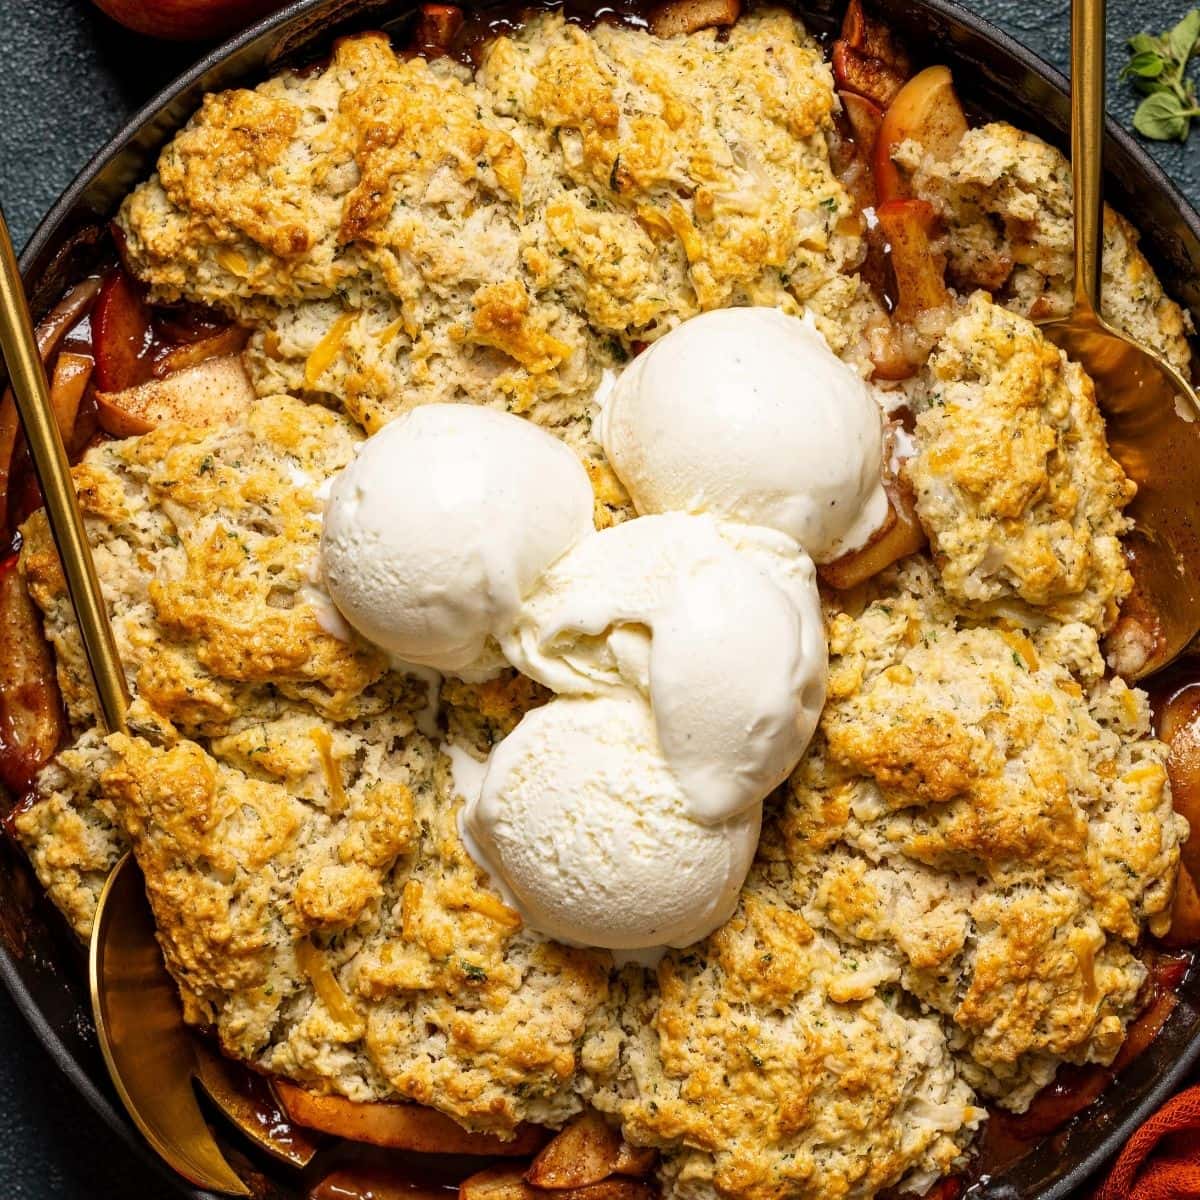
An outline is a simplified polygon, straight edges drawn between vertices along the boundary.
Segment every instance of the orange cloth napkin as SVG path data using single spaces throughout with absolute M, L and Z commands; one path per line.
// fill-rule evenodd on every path
M 1200 1200 L 1200 1086 L 1196 1086 L 1173 1098 L 1134 1133 L 1117 1160 L 1106 1181 L 1096 1194 L 1094 1200 Z

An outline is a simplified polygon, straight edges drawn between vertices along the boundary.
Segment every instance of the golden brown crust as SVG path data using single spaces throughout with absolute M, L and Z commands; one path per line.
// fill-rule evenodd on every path
M 80 932 L 86 934 L 103 872 L 130 842 L 144 872 L 169 966 L 180 985 L 188 1020 L 215 1028 L 227 1052 L 268 1070 L 359 1099 L 405 1098 L 434 1105 L 468 1125 L 508 1135 L 524 1120 L 561 1122 L 579 1107 L 577 1043 L 608 985 L 603 957 L 539 944 L 492 889 L 458 842 L 453 785 L 445 762 L 413 726 L 426 701 L 426 685 L 390 671 L 376 650 L 327 632 L 309 580 L 320 532 L 318 489 L 350 457 L 359 438 L 347 421 L 325 409 L 281 397 L 260 401 L 244 421 L 216 431 L 164 426 L 148 436 L 100 446 L 77 471 L 99 568 L 135 701 L 129 719 L 137 735 L 102 738 L 89 729 L 42 781 L 44 797 L 18 826 L 38 867 Z M 43 606 L 76 729 L 94 723 L 93 702 L 49 533 L 40 517 L 27 527 L 26 562 L 35 596 Z M 486 745 L 540 697 L 535 684 L 513 677 L 463 689 L 464 727 L 477 723 Z
M 1078 678 L 1016 630 L 957 624 L 920 566 L 913 564 L 858 616 L 836 615 L 831 626 L 832 684 L 820 742 L 793 779 L 794 804 L 786 810 L 783 826 L 795 868 L 808 877 L 825 920 L 864 945 L 896 943 L 902 953 L 905 985 L 968 1033 L 970 1058 L 1002 1081 L 1006 1104 L 1023 1105 L 1054 1057 L 1108 1061 L 1120 1041 L 1114 1033 L 1129 1016 L 1143 972 L 1131 953 L 1143 924 L 1160 930 L 1168 919 L 1183 825 L 1171 809 L 1163 746 L 1151 739 L 1146 698 L 1115 679 L 1103 680 L 1094 631 L 1067 626 L 1086 648 L 1071 651 L 1086 666 Z M 946 738 L 925 733 L 936 727 L 951 732 Z
M 954 1164 L 979 1114 L 971 1106 L 973 1088 L 1021 1110 L 1062 1060 L 1107 1062 L 1115 1054 L 1145 973 L 1133 952 L 1141 927 L 1161 928 L 1168 917 L 1184 823 L 1172 813 L 1161 745 L 1150 738 L 1146 698 L 1104 675 L 1094 630 L 1065 625 L 1049 653 L 1017 629 L 961 623 L 928 564 L 915 558 L 830 617 L 830 692 L 818 739 L 790 782 L 786 801 L 765 827 L 758 859 L 734 918 L 704 943 L 666 958 L 653 985 L 627 974 L 613 998 L 617 1038 L 600 1024 L 585 1051 L 601 1107 L 620 1116 L 629 1137 L 663 1147 L 665 1177 L 673 1195 L 777 1197 L 867 1196 L 906 1177 L 917 1189 Z M 913 1094 L 924 1100 L 919 1114 L 905 1107 Z
M 742 1196 L 757 1200 L 781 1200 L 785 1197 L 869 1196 L 913 1173 L 919 1185 L 952 1168 L 982 1111 L 973 1107 L 970 1091 L 956 1075 L 936 1021 L 900 1011 L 872 988 L 854 989 L 837 943 L 815 932 L 783 892 L 768 884 L 765 862 L 744 892 L 738 913 L 704 944 L 667 956 L 653 981 L 627 970 L 615 995 L 617 1021 L 628 1031 L 614 1051 L 599 1036 L 590 1047 L 597 1105 L 618 1115 L 631 1139 L 663 1147 L 664 1178 L 671 1194 L 685 1196 Z
M 137 854 L 169 967 L 181 988 L 187 1020 L 215 1028 L 226 1052 L 273 1072 L 357 1099 L 402 1098 L 433 1105 L 467 1125 L 509 1136 L 524 1120 L 559 1123 L 577 1109 L 578 1044 L 589 1016 L 606 995 L 605 957 L 531 940 L 459 844 L 452 786 L 446 763 L 410 726 L 378 718 L 341 729 L 299 714 L 219 741 L 220 760 L 159 722 L 138 701 L 131 712 L 132 726 L 154 726 L 158 744 L 121 734 L 83 743 L 78 753 Z M 258 755 L 245 747 L 255 737 L 269 743 Z
M 605 24 L 588 33 L 550 13 L 491 43 L 475 78 L 447 59 L 398 58 L 381 36 L 343 39 L 326 69 L 312 77 L 286 76 L 206 104 L 164 154 L 157 175 L 129 196 L 119 216 L 131 265 L 159 299 L 191 298 L 220 306 L 256 330 L 246 359 L 260 394 L 282 391 L 334 397 L 368 432 L 415 404 L 438 400 L 493 404 L 528 415 L 571 441 L 591 465 L 603 459 L 591 434 L 591 397 L 603 369 L 696 312 L 735 302 L 811 308 L 837 347 L 857 344 L 869 304 L 855 279 L 842 273 L 859 256 L 861 244 L 848 197 L 832 174 L 824 135 L 832 121 L 833 91 L 818 48 L 787 13 L 768 9 L 741 20 L 722 41 L 711 31 L 669 41 Z
M 1137 490 L 1110 455 L 1091 381 L 1027 321 L 978 292 L 948 329 L 929 360 L 926 403 L 917 420 L 917 454 L 905 467 L 915 491 L 918 515 L 931 540 L 944 587 L 952 599 L 977 611 L 1011 610 L 1016 600 L 1060 621 L 1083 621 L 1103 632 L 1111 626 L 1132 582 L 1118 538 L 1128 526 L 1121 512 Z

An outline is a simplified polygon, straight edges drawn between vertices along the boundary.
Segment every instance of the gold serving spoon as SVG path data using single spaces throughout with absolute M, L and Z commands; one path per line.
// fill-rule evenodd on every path
M 226 1162 L 204 1119 L 192 1086 L 193 1074 L 229 1119 L 257 1143 L 280 1158 L 303 1166 L 316 1150 L 304 1136 L 281 1138 L 255 1118 L 220 1066 L 204 1059 L 184 1024 L 177 995 L 164 966 L 138 871 L 125 859 L 106 883 L 94 923 L 90 956 L 93 1012 L 99 1043 L 115 1087 L 131 1119 L 168 1164 L 195 1185 L 217 1193 L 249 1196 L 249 1189 Z M 0 346 L 62 566 L 105 725 L 111 731 L 125 731 L 128 700 L 125 681 L 55 417 L 8 228 L 0 210 Z
M 1179 655 L 1200 630 L 1200 420 L 1200 403 L 1193 388 L 1164 358 L 1112 328 L 1101 316 L 1100 295 L 1103 237 L 1102 189 L 1105 77 L 1105 0 L 1073 0 L 1071 38 L 1071 133 L 1073 180 L 1075 291 L 1072 313 L 1041 326 L 1047 337 L 1078 362 L 1095 383 L 1097 402 L 1105 417 L 1110 451 L 1139 489 L 1128 513 L 1135 525 L 1125 544 L 1133 556 L 1134 592 L 1122 610 L 1129 620 L 1118 623 L 1119 668 L 1127 677 L 1140 678 L 1157 671 Z M 1133 628 L 1133 642 L 1121 636 Z

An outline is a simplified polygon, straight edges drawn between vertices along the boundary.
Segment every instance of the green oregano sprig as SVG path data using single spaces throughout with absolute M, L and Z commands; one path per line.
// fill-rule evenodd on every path
M 1187 72 L 1188 65 L 1200 42 L 1200 9 L 1192 9 L 1175 27 L 1159 36 L 1141 32 L 1129 40 L 1130 60 L 1122 72 L 1144 96 L 1133 117 L 1133 127 L 1147 138 L 1163 141 L 1185 141 L 1188 135 L 1192 118 L 1200 116 L 1195 86 Z

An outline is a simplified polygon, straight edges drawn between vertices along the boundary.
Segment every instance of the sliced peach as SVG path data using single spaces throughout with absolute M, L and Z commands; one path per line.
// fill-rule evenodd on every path
M 905 76 L 894 67 L 880 59 L 869 56 L 853 48 L 849 43 L 840 40 L 835 42 L 831 54 L 831 63 L 838 88 L 856 93 L 872 101 L 881 108 L 886 109 L 905 84 Z
M 0 568 L 0 701 L 0 782 L 16 793 L 28 790 L 37 774 L 55 752 L 64 733 L 63 711 L 51 654 L 44 637 L 36 608 L 28 593 L 16 556 L 11 556 Z
M 11 531 L 8 528 L 8 502 L 9 484 L 14 455 L 20 430 L 20 424 L 14 398 L 11 391 L 6 391 L 0 401 L 0 531 L 6 541 Z
M 1109 1084 L 1111 1077 L 1106 1068 L 1093 1064 L 1079 1068 L 1068 1067 L 1061 1069 L 1052 1086 L 1047 1086 L 1037 1093 L 1026 1111 L 1020 1114 L 1003 1113 L 1004 1129 L 1023 1142 L 1033 1142 L 1061 1129 L 1070 1119 L 1093 1103 Z
M 1162 714 L 1159 735 L 1169 748 L 1167 767 L 1175 810 L 1187 819 L 1191 827 L 1191 835 L 1182 850 L 1182 863 L 1195 879 L 1200 877 L 1200 696 L 1195 689 L 1186 689 L 1168 703 Z
M 12 393 L 8 390 L 0 401 L 0 534 L 6 540 L 27 515 L 41 505 L 41 498 L 33 475 L 27 447 L 22 438 L 18 414 Z M 64 350 L 58 355 L 51 378 L 49 396 L 65 448 L 70 456 L 77 448 L 75 434 L 78 411 L 92 373 L 93 361 L 90 356 Z
M 147 380 L 151 373 L 150 351 L 152 338 L 149 310 L 129 275 L 123 269 L 115 268 L 104 277 L 92 316 L 93 349 L 96 361 L 96 377 L 98 388 L 107 392 L 129 389 Z
M 338 1168 L 324 1178 L 306 1193 L 308 1200 L 449 1200 L 446 1189 L 435 1185 L 417 1186 L 406 1175 L 412 1173 L 384 1164 L 363 1164 Z
M 876 216 L 889 244 L 898 297 L 895 316 L 901 324 L 910 324 L 921 314 L 947 306 L 951 299 L 945 283 L 945 266 L 941 256 L 934 253 L 931 244 L 931 235 L 936 223 L 936 214 L 929 202 L 913 199 L 890 200 L 877 207 Z
M 162 379 L 152 379 L 135 387 L 116 392 L 96 391 L 100 427 L 117 438 L 143 434 L 165 422 L 175 421 L 195 427 L 217 427 L 231 422 L 246 412 L 256 397 L 239 356 L 228 356 L 210 360 Z
M 652 9 L 648 17 L 651 32 L 656 36 L 664 38 L 694 33 L 707 28 L 731 26 L 741 13 L 741 0 L 667 0 Z
M 856 144 L 864 155 L 872 155 L 885 114 L 882 109 L 866 97 L 850 91 L 840 91 L 839 96 Z
M 657 1160 L 657 1151 L 650 1147 L 637 1146 L 623 1140 L 621 1144 L 614 1170 L 616 1174 L 638 1178 L 643 1178 L 649 1176 Z
M 82 281 L 70 290 L 37 325 L 36 340 L 43 362 L 47 362 L 59 347 L 66 336 L 81 320 L 93 306 L 101 289 L 101 281 L 96 278 L 89 278 Z
M 550 1141 L 537 1155 L 525 1176 L 527 1181 L 537 1187 L 556 1189 L 581 1187 L 601 1181 L 614 1173 L 619 1154 L 621 1141 L 619 1133 L 607 1123 L 599 1113 L 589 1110 L 573 1120 Z
M 841 119 L 837 122 L 838 136 L 831 141 L 831 164 L 839 180 L 850 194 L 859 212 L 875 207 L 876 195 L 873 176 L 874 146 L 883 117 L 882 111 L 870 100 L 853 92 L 839 89 L 838 95 L 841 105 Z
M 873 208 L 875 201 L 872 151 L 878 124 L 874 119 L 876 113 L 881 121 L 882 115 L 873 103 L 854 93 L 839 90 L 841 110 L 836 119 L 834 133 L 829 142 L 830 164 L 836 177 L 850 195 L 858 212 Z
M 1155 1040 L 1178 1003 L 1178 996 L 1172 991 L 1159 991 L 1146 1007 L 1128 1026 L 1125 1039 L 1117 1056 L 1112 1065 L 1114 1071 L 1120 1071 L 1148 1048 Z
M 866 545 L 835 560 L 818 566 L 818 574 L 824 583 L 838 590 L 848 590 L 877 575 L 894 563 L 920 550 L 926 543 L 926 535 L 917 517 L 912 499 L 907 490 L 895 481 L 887 481 L 889 508 L 883 524 Z
M 1187 973 L 1191 962 L 1182 954 L 1163 953 L 1150 947 L 1143 947 L 1139 956 L 1150 973 L 1138 998 L 1139 1002 L 1145 1001 L 1146 1007 L 1129 1023 L 1123 1045 L 1112 1062 L 1112 1071 L 1121 1070 L 1148 1048 L 1162 1029 L 1180 999 L 1177 990 Z
M 869 57 L 880 60 L 895 69 L 900 75 L 907 77 L 911 69 L 910 59 L 887 25 L 867 15 L 860 0 L 851 0 L 844 15 L 840 38 L 853 49 Z
M 885 113 L 876 143 L 875 158 L 875 174 L 877 193 L 881 202 L 903 198 L 907 193 L 905 182 L 893 159 L 894 152 L 901 143 L 910 139 L 919 143 L 935 160 L 944 161 L 951 158 L 968 129 L 966 117 L 954 89 L 951 71 L 947 66 L 933 66 L 918 73 L 898 91 Z
M 463 1181 L 459 1188 L 459 1200 L 652 1200 L 654 1193 L 650 1185 L 644 1181 L 614 1176 L 586 1186 L 552 1191 L 536 1187 L 526 1180 L 519 1166 L 492 1168 L 479 1172 Z
M 651 1149 L 631 1146 L 622 1140 L 621 1135 L 597 1112 L 589 1109 L 572 1120 L 538 1153 L 525 1176 L 526 1180 L 535 1187 L 557 1190 L 586 1187 L 616 1175 L 646 1176 L 653 1165 L 656 1153 Z
M 63 350 L 56 360 L 50 387 L 50 401 L 64 445 L 70 450 L 73 444 L 76 422 L 80 404 L 93 372 L 94 364 L 91 356 Z
M 339 1096 L 314 1093 L 282 1080 L 274 1080 L 273 1088 L 288 1118 L 298 1125 L 348 1139 L 388 1148 L 424 1153 L 494 1156 L 523 1156 L 537 1151 L 546 1136 L 539 1126 L 521 1126 L 512 1140 L 504 1141 L 495 1135 L 465 1130 L 451 1118 L 440 1112 L 417 1104 L 354 1102 Z
M 1167 946 L 1182 948 L 1200 947 L 1200 893 L 1190 871 L 1181 866 L 1179 871 L 1169 930 L 1163 940 Z
M 154 378 L 164 378 L 176 372 L 197 366 L 211 359 L 240 353 L 249 338 L 249 330 L 234 324 L 194 340 L 177 345 L 156 357 L 152 371 Z
M 895 288 L 895 306 L 890 318 L 869 332 L 872 359 L 877 377 L 894 380 L 908 378 L 921 367 L 952 314 L 952 299 L 946 286 L 944 257 L 934 251 L 931 236 L 936 224 L 936 215 L 931 205 L 922 200 L 906 199 L 885 202 L 876 211 L 878 230 L 887 241 L 888 257 Z
M 100 280 L 89 278 L 78 284 L 68 292 L 37 326 L 36 340 L 43 362 L 47 362 L 58 349 L 68 332 L 77 324 L 93 305 L 100 289 Z M 20 425 L 12 391 L 8 388 L 0 399 L 0 531 L 8 536 L 7 517 L 11 508 L 8 496 L 14 455 L 19 441 Z
M 420 10 L 412 44 L 417 51 L 426 57 L 433 57 L 447 52 L 464 23 L 463 10 L 456 5 L 440 4 L 424 4 Z

